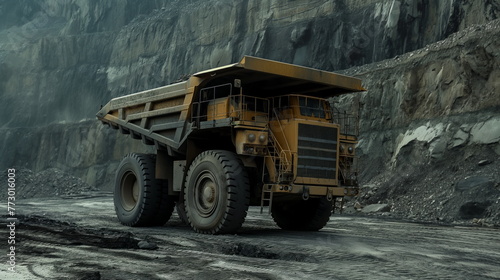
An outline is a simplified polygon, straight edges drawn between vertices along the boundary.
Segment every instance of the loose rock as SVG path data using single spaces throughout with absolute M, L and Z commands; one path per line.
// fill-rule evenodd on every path
M 138 242 L 138 245 L 139 249 L 150 250 L 154 250 L 158 249 L 158 248 L 157 244 L 150 242 L 142 240 Z

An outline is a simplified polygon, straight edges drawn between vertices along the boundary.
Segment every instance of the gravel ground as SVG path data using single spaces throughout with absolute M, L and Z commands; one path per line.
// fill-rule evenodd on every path
M 350 215 L 334 215 L 324 229 L 318 232 L 299 232 L 280 230 L 267 214 L 259 214 L 259 207 L 251 207 L 245 222 L 237 234 L 212 236 L 194 233 L 191 228 L 183 224 L 175 214 L 164 227 L 131 228 L 121 225 L 114 215 L 112 194 L 107 193 L 46 199 L 42 202 L 38 199 L 24 199 L 17 204 L 19 223 L 16 238 L 16 274 L 0 270 L 1 279 L 200 279 L 361 279 L 499 279 L 500 275 L 498 264 L 500 260 L 500 236 L 497 229 L 411 223 L 377 217 L 358 217 Z
M 454 151 L 441 160 L 424 165 L 412 165 L 411 161 L 407 161 L 395 170 L 383 173 L 363 185 L 362 194 L 348 205 L 347 213 L 358 213 L 364 215 L 376 215 L 389 216 L 416 221 L 437 223 L 500 227 L 500 171 L 500 163 L 499 156 L 488 146 L 474 146 Z M 376 168 L 368 162 L 365 168 Z
M 36 173 L 29 169 L 23 168 L 15 168 L 16 199 L 31 198 L 46 198 L 79 194 L 83 192 L 94 191 L 98 188 L 89 185 L 79 178 L 76 177 L 57 168 L 52 168 Z M 1 180 L 0 186 L 2 190 L 6 190 L 8 188 L 6 180 Z M 7 191 L 2 191 L 0 194 L 0 200 L 5 201 L 8 194 Z M 2 178 L 7 178 L 8 170 L 2 170 Z

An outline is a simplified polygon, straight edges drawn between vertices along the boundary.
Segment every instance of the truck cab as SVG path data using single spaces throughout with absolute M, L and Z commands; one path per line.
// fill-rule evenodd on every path
M 340 135 L 346 129 L 335 119 L 340 114 L 335 114 L 327 99 L 299 94 L 289 94 L 266 98 L 247 95 L 245 89 L 241 87 L 241 81 L 237 79 L 232 83 L 227 83 L 201 89 L 198 102 L 193 103 L 192 120 L 200 130 L 217 130 L 221 135 L 224 128 L 230 128 L 235 152 L 252 164 L 248 167 L 256 167 L 258 176 L 262 178 L 258 190 L 253 190 L 254 193 L 260 193 L 259 205 L 264 206 L 270 194 L 281 196 L 292 195 L 300 195 L 304 198 L 312 197 L 325 197 L 330 201 L 337 197 L 357 195 L 358 189 L 354 162 L 355 158 L 353 147 L 357 144 L 357 135 Z M 347 181 L 345 174 L 350 174 Z

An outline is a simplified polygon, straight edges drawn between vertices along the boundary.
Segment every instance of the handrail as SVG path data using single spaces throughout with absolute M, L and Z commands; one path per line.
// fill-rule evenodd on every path
M 277 179 L 281 178 L 284 173 L 293 171 L 292 164 L 293 166 L 293 159 L 292 152 L 288 142 L 285 138 L 286 149 L 281 146 L 271 129 L 269 133 L 273 147 L 274 155 L 271 155 L 274 166 L 276 166 L 276 159 L 279 159 L 279 163 L 277 173 L 278 178 Z M 281 132 L 284 134 L 284 130 L 280 122 L 280 118 L 276 112 L 276 110 L 273 110 L 276 116 Z
M 200 122 L 209 120 L 211 121 L 219 119 L 231 118 L 234 121 L 242 121 L 251 122 L 258 126 L 262 126 L 267 125 L 269 118 L 269 100 L 267 99 L 241 94 L 233 95 L 232 92 L 231 84 L 217 85 L 219 86 L 208 87 L 200 90 L 200 95 L 197 101 L 192 102 L 191 119 L 198 127 Z M 215 104 L 219 102 L 219 106 Z
M 276 117 L 278 123 L 280 127 L 281 132 L 284 132 L 283 128 L 281 124 L 281 121 L 277 112 L 277 109 L 275 108 L 274 107 L 273 111 Z M 287 139 L 286 138 L 285 136 L 284 140 L 285 138 L 285 143 L 287 147 L 288 150 L 290 150 L 290 146 Z
M 345 112 L 347 111 L 341 112 L 337 107 L 333 110 L 333 114 L 334 122 L 340 125 L 340 134 L 354 136 L 358 136 L 359 134 L 359 118 L 357 115 L 350 113 Z

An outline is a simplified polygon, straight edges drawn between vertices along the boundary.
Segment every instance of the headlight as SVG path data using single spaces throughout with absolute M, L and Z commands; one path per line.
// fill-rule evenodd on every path
M 344 145 L 340 145 L 340 152 L 343 153 L 345 149 Z
M 264 143 L 266 139 L 266 135 L 265 134 L 261 134 L 259 137 L 259 141 L 260 143 Z
M 354 148 L 351 146 L 349 148 L 348 146 L 348 151 L 351 155 L 354 151 Z
M 248 134 L 247 138 L 249 142 L 254 142 L 256 139 L 256 135 L 252 133 Z

